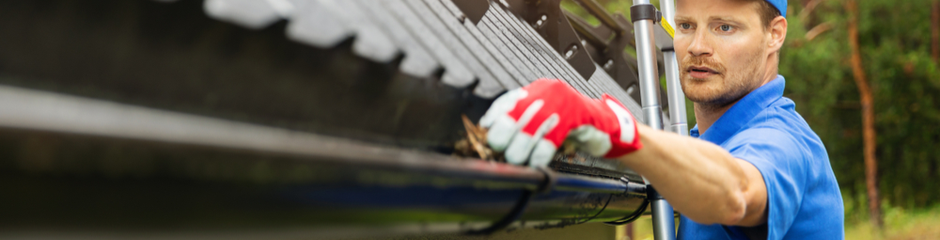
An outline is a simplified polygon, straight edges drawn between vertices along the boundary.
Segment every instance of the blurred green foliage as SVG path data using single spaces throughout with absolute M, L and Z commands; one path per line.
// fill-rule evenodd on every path
M 937 204 L 940 195 L 940 101 L 940 77 L 938 65 L 931 57 L 931 27 L 931 6 L 934 0 L 859 0 L 859 40 L 864 69 L 873 90 L 877 137 L 877 154 L 881 197 L 890 207 L 919 208 Z M 781 52 L 779 72 L 788 79 L 785 95 L 796 102 L 797 109 L 825 143 L 845 199 L 848 222 L 867 218 L 865 192 L 861 116 L 858 92 L 849 62 L 850 52 L 847 36 L 847 14 L 841 0 L 790 0 L 787 19 L 789 24 L 786 43 Z M 608 11 L 629 14 L 630 1 L 596 1 L 607 7 Z M 569 0 L 564 0 L 563 5 L 575 13 L 586 15 L 585 11 Z M 815 28 L 824 30 L 812 39 L 806 34 Z M 814 8 L 806 7 L 815 4 Z
M 873 89 L 877 137 L 877 154 L 881 197 L 893 205 L 905 207 L 924 207 L 935 203 L 940 196 L 938 171 L 940 132 L 940 96 L 932 96 L 940 93 L 940 73 L 931 57 L 931 36 L 930 10 L 933 0 L 894 1 L 888 0 L 859 1 L 859 41 L 864 70 Z M 790 1 L 793 14 L 788 17 L 789 24 L 787 44 L 781 54 L 780 72 L 789 78 L 786 95 L 797 102 L 798 109 L 825 143 L 829 152 L 831 162 L 847 201 L 854 201 L 855 209 L 846 209 L 848 213 L 857 212 L 864 215 L 865 190 L 861 122 L 858 93 L 849 64 L 850 50 L 848 46 L 846 22 L 848 18 L 841 1 L 824 0 L 811 12 L 805 12 L 801 2 Z M 806 39 L 806 32 L 820 24 L 831 24 L 832 29 L 811 40 Z

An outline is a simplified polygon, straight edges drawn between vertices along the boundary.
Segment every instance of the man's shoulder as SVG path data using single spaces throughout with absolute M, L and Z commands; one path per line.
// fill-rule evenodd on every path
M 787 139 L 811 145 L 823 145 L 818 136 L 796 110 L 793 101 L 786 97 L 782 97 L 764 109 L 748 122 L 734 137 L 761 138 L 767 140 L 782 140 Z
M 781 97 L 768 106 L 761 110 L 755 117 L 750 120 L 745 128 L 751 127 L 754 128 L 772 128 L 784 130 L 796 127 L 804 127 L 808 128 L 808 125 L 799 113 L 795 109 L 795 103 L 787 97 Z
M 775 151 L 791 157 L 810 158 L 824 157 L 828 160 L 824 145 L 821 140 L 808 124 L 795 110 L 793 102 L 787 98 L 782 97 L 756 115 L 726 142 L 725 148 L 731 150 L 737 147 L 749 145 L 757 145 L 769 151 Z

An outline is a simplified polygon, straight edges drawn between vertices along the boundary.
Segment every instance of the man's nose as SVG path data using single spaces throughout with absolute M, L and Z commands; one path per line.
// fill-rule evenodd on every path
M 705 31 L 700 30 L 695 32 L 693 39 L 688 48 L 688 52 L 693 56 L 706 56 L 712 54 L 713 50 L 710 46 Z

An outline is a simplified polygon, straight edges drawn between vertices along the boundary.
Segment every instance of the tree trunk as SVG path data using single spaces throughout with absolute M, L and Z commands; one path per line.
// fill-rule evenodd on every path
M 851 66 L 853 70 L 854 79 L 860 95 L 860 101 L 862 114 L 864 153 L 864 161 L 866 169 L 866 182 L 869 210 L 872 223 L 876 229 L 882 229 L 883 225 L 877 181 L 877 161 L 875 157 L 876 149 L 876 134 L 874 124 L 873 100 L 872 91 L 866 77 L 863 67 L 858 39 L 858 6 L 856 0 L 847 0 L 845 7 L 849 15 L 848 26 L 848 39 L 851 50 Z
M 931 12 L 931 52 L 932 60 L 936 63 L 938 62 L 938 58 L 940 58 L 940 1 L 935 0 L 932 5 Z

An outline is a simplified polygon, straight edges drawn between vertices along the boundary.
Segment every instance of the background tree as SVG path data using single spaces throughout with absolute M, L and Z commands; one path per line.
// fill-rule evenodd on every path
M 883 228 L 883 224 L 878 187 L 877 161 L 875 156 L 876 134 L 874 123 L 875 116 L 873 110 L 873 98 L 871 88 L 868 82 L 866 74 L 864 70 L 858 43 L 858 8 L 856 0 L 847 0 L 845 4 L 845 9 L 849 16 L 847 25 L 849 47 L 851 52 L 850 61 L 855 83 L 859 91 L 862 120 L 863 141 L 866 187 L 869 204 L 869 212 L 872 224 L 879 229 Z
M 870 218 L 865 206 L 880 207 L 877 200 L 885 200 L 886 205 L 908 208 L 924 207 L 936 203 L 940 193 L 937 189 L 937 176 L 940 135 L 940 113 L 937 108 L 940 83 L 936 62 L 931 60 L 931 7 L 935 1 L 927 0 L 898 1 L 882 0 L 858 1 L 856 22 L 858 55 L 861 74 L 866 76 L 870 86 L 874 129 L 879 133 L 875 138 L 874 158 L 882 159 L 876 166 L 881 175 L 877 190 L 884 194 L 870 201 L 866 199 L 865 165 L 860 160 L 864 159 L 863 122 L 859 116 L 863 110 L 860 93 L 855 87 L 849 36 L 849 15 L 844 2 L 835 0 L 790 2 L 791 11 L 800 17 L 788 16 L 790 26 L 787 45 L 782 51 L 780 72 L 788 78 L 786 95 L 797 102 L 798 109 L 824 141 L 845 199 L 848 222 Z M 822 24 L 829 24 L 831 30 L 813 35 L 811 29 Z

